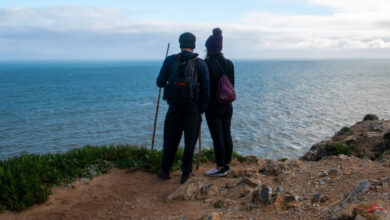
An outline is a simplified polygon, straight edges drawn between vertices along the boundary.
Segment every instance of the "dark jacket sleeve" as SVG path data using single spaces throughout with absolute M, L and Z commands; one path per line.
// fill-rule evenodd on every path
M 235 72 L 233 63 L 229 60 L 229 64 L 231 77 L 231 82 L 234 88 L 235 82 Z
M 162 66 L 160 72 L 156 81 L 157 86 L 160 87 L 160 88 L 165 86 L 168 80 L 169 71 L 170 71 L 169 69 L 171 65 L 170 64 L 170 57 L 167 57 L 164 61 Z
M 203 60 L 199 60 L 198 63 L 197 68 L 198 66 L 198 78 L 200 90 L 199 107 L 199 109 L 201 113 L 205 112 L 209 104 L 210 98 L 210 83 L 209 72 L 207 66 L 207 65 Z

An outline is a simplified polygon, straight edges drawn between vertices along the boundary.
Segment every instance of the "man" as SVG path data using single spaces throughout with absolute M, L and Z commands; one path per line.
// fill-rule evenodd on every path
M 164 93 L 163 98 L 170 105 L 165 119 L 164 128 L 163 161 L 161 167 L 157 174 L 162 180 L 170 179 L 170 171 L 184 130 L 185 145 L 181 168 L 182 172 L 181 185 L 189 179 L 192 169 L 192 164 L 195 147 L 199 135 L 199 131 L 203 113 L 207 108 L 210 97 L 209 75 L 206 63 L 202 59 L 198 58 L 198 54 L 193 53 L 195 46 L 196 37 L 191 33 L 187 32 L 180 35 L 179 40 L 181 53 L 167 57 L 164 62 L 157 79 L 157 86 L 164 87 Z

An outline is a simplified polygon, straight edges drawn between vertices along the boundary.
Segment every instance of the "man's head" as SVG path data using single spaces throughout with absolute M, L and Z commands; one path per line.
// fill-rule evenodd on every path
M 189 32 L 184 32 L 186 33 L 181 34 L 179 38 L 180 48 L 183 50 L 191 50 L 191 51 L 195 48 L 196 36 Z

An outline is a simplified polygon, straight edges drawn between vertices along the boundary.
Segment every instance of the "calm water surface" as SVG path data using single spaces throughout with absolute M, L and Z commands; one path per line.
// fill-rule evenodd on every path
M 7 62 L 1 61 L 0 69 L 0 160 L 23 152 L 38 153 L 63 152 L 69 149 L 81 147 L 87 144 L 98 145 L 125 143 L 136 145 L 150 146 L 158 89 L 154 84 L 162 62 L 140 62 L 110 61 L 97 62 Z M 274 159 L 285 157 L 297 158 L 306 152 L 312 144 L 332 135 L 343 126 L 351 125 L 360 120 L 368 113 L 375 113 L 381 118 L 390 119 L 390 60 L 316 60 L 286 61 L 275 60 L 261 61 L 242 61 L 235 61 L 237 100 L 234 104 L 234 111 L 232 129 L 235 150 L 244 154 L 251 154 Z M 156 140 L 157 149 L 162 147 L 163 121 L 168 105 L 163 101 L 160 108 Z M 202 139 L 204 147 L 213 147 L 207 126 L 203 123 Z

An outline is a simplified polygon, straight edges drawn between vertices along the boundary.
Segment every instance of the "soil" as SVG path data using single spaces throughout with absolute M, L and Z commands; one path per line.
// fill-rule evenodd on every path
M 201 199 L 185 200 L 172 200 L 164 202 L 165 198 L 180 186 L 180 171 L 174 172 L 171 179 L 167 181 L 162 181 L 154 174 L 140 171 L 112 168 L 109 173 L 97 177 L 91 180 L 83 179 L 67 185 L 55 187 L 47 202 L 30 207 L 26 210 L 18 213 L 16 212 L 6 211 L 0 214 L 0 219 L 201 219 L 208 216 L 213 219 L 326 219 L 329 212 L 340 204 L 346 194 L 352 191 L 361 180 L 366 179 L 370 181 L 370 190 L 357 198 L 354 202 L 343 208 L 342 212 L 350 214 L 354 205 L 363 202 L 375 202 L 385 209 L 390 207 L 390 174 L 389 163 L 382 163 L 365 160 L 354 157 L 348 157 L 344 156 L 332 156 L 316 162 L 305 162 L 290 160 L 283 162 L 274 161 L 253 157 L 253 160 L 242 163 L 235 161 L 228 176 L 223 178 L 207 177 L 207 183 L 217 186 L 222 195 L 206 196 Z M 296 196 L 297 200 L 291 205 L 287 206 L 279 204 L 261 204 L 254 207 L 252 201 L 253 189 L 252 194 L 236 193 L 235 187 L 226 189 L 226 184 L 248 178 L 259 183 L 271 186 L 275 192 L 277 187 L 283 187 L 284 192 Z M 194 171 L 194 178 L 203 176 L 203 172 L 211 168 L 214 164 L 208 163 Z M 320 194 L 324 201 L 313 202 L 312 199 L 315 194 Z

